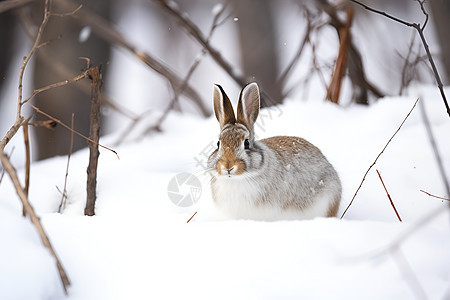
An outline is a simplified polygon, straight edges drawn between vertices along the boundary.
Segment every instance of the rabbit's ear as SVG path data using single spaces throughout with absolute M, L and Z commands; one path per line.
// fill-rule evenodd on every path
M 215 84 L 213 92 L 214 108 L 215 115 L 220 124 L 220 127 L 223 128 L 226 124 L 230 124 L 230 123 L 234 124 L 236 121 L 233 108 L 231 102 L 226 94 L 220 85 Z
M 260 94 L 258 86 L 256 83 L 251 83 L 246 86 L 242 90 L 240 95 L 237 110 L 237 121 L 247 126 L 249 130 L 252 130 L 258 116 L 260 108 Z

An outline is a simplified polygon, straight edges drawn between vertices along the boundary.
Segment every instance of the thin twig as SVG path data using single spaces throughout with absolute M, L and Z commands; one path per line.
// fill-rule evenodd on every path
M 376 171 L 379 177 L 385 191 L 392 207 L 394 210 L 400 222 L 402 222 L 402 220 L 398 212 L 390 195 L 388 192 L 380 173 L 377 168 Z
M 70 160 L 73 149 L 73 143 L 74 135 L 73 131 L 71 131 L 71 135 L 69 151 L 67 159 L 66 170 L 64 184 L 61 201 L 58 209 L 58 213 L 62 213 L 62 212 L 65 208 L 68 197 L 67 190 L 67 183 L 69 170 Z M 74 113 L 72 113 L 71 126 L 72 130 L 74 127 Z
M 447 113 L 450 118 L 450 107 L 447 101 L 447 99 L 444 91 L 442 82 L 439 74 L 430 51 L 429 47 L 423 32 L 426 25 L 428 21 L 428 15 L 424 7 L 424 1 L 418 1 L 420 5 L 422 12 L 424 12 L 426 19 L 422 27 L 417 23 L 410 23 L 388 14 L 385 12 L 377 10 L 366 5 L 356 0 L 349 0 L 352 2 L 357 4 L 370 11 L 384 16 L 390 19 L 406 26 L 414 28 L 418 33 L 421 39 L 423 45 L 427 54 L 428 59 L 432 68 L 442 99 L 446 108 Z
M 37 89 L 34 90 L 32 94 L 21 103 L 22 105 L 26 103 L 38 94 L 45 91 L 59 87 L 65 86 L 65 85 L 76 82 L 82 79 L 87 77 L 88 73 L 87 71 L 86 71 L 72 79 L 66 80 L 48 85 L 44 87 Z
M 419 190 L 422 192 L 428 195 L 429 196 L 443 200 L 450 201 L 450 199 L 448 199 L 444 197 L 442 197 L 435 195 L 432 194 L 423 190 Z
M 378 160 L 384 152 L 392 140 L 400 130 L 416 106 L 416 105 L 419 100 L 419 97 L 415 102 L 413 106 L 408 113 L 398 128 L 391 137 L 381 151 L 377 156 L 373 163 L 371 164 L 364 175 L 362 180 L 360 184 L 348 205 L 340 218 L 342 219 L 345 215 L 348 210 L 353 203 L 366 178 L 366 177 L 372 168 L 377 162 Z
M 86 140 L 93 143 L 97 143 L 91 139 L 90 138 L 75 130 L 74 130 L 67 125 L 61 121 L 48 114 L 29 102 L 28 101 L 28 105 L 32 107 L 35 111 L 45 116 L 50 119 L 59 124 L 65 128 L 81 137 Z M 105 149 L 114 153 L 119 160 L 120 158 L 118 154 L 117 151 L 114 150 L 108 147 L 98 143 L 99 146 Z

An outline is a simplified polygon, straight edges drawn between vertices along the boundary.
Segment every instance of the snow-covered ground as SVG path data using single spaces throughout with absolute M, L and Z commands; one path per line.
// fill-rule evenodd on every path
M 106 136 L 101 142 L 118 150 L 120 160 L 112 153 L 102 149 L 99 162 L 97 216 L 91 217 L 83 216 L 88 151 L 84 149 L 72 155 L 68 179 L 68 202 L 63 214 L 56 213 L 61 197 L 56 187 L 63 189 L 67 157 L 59 157 L 32 164 L 30 198 L 72 282 L 67 299 L 372 299 L 447 299 L 450 294 L 450 252 L 449 203 L 426 195 L 419 190 L 446 197 L 418 106 L 369 174 L 353 204 L 343 219 L 318 219 L 307 221 L 260 222 L 243 220 L 222 220 L 212 205 L 207 176 L 203 174 L 201 167 L 211 146 L 216 144 L 219 128 L 214 116 L 206 120 L 187 115 L 171 114 L 163 126 L 163 132 L 139 138 L 138 134 L 120 146 L 112 146 L 118 136 Z M 353 105 L 343 108 L 320 100 L 312 101 L 289 100 L 281 106 L 261 111 L 262 120 L 256 128 L 256 134 L 261 138 L 273 135 L 295 135 L 303 137 L 317 145 L 334 165 L 341 177 L 344 191 L 340 214 L 344 211 L 367 169 L 403 120 L 419 95 L 425 105 L 449 178 L 450 174 L 450 123 L 436 87 L 421 87 L 409 90 L 409 96 L 381 99 L 369 107 Z M 6 175 L 0 187 L 0 299 L 65 299 L 55 264 L 29 220 L 21 217 L 21 205 Z M 173 176 L 183 172 L 194 173 L 202 183 L 202 196 L 195 206 L 186 208 L 176 206 L 169 200 L 168 185 Z M 375 170 L 379 170 L 404 223 L 398 221 Z M 185 223 L 195 211 L 199 211 L 190 223 Z M 420 222 L 420 229 L 411 232 Z

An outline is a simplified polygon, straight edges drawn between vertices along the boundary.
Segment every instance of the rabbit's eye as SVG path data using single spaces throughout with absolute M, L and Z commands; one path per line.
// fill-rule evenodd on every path
M 220 146 L 220 141 L 218 141 L 217 144 L 217 148 L 221 147 Z
M 244 144 L 245 149 L 249 149 L 250 148 L 250 144 L 248 139 L 245 139 Z

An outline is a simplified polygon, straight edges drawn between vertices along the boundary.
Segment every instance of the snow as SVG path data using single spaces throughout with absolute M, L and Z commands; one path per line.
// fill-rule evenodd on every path
M 369 174 L 354 202 L 343 220 L 321 218 L 303 221 L 262 222 L 224 219 L 211 202 L 208 178 L 200 167 L 212 145 L 216 144 L 219 127 L 215 118 L 204 119 L 177 113 L 171 114 L 163 125 L 163 132 L 145 136 L 138 133 L 117 148 L 111 144 L 118 136 L 105 136 L 101 142 L 119 152 L 120 160 L 112 153 L 102 149 L 99 161 L 97 215 L 92 217 L 83 216 L 88 151 L 84 149 L 72 154 L 67 185 L 69 198 L 63 214 L 56 213 L 61 197 L 56 187 L 63 188 L 67 157 L 57 157 L 32 164 L 30 198 L 71 281 L 69 295 L 65 297 L 53 259 L 42 245 L 36 231 L 29 221 L 21 217 L 21 205 L 7 176 L 0 185 L 0 299 L 281 299 L 412 299 L 423 293 L 429 299 L 442 299 L 449 293 L 450 275 L 448 203 L 421 193 L 421 189 L 436 195 L 446 196 L 426 134 L 418 105 Z M 449 177 L 450 163 L 449 121 L 437 89 L 433 86 L 417 86 L 409 90 L 409 96 L 384 98 L 369 107 L 353 105 L 344 108 L 320 100 L 312 101 L 290 100 L 278 107 L 260 111 L 264 117 L 256 127 L 258 139 L 280 134 L 304 137 L 320 148 L 340 174 L 344 191 L 339 216 L 343 212 L 361 181 L 363 175 L 400 124 L 419 95 L 424 103 Z M 202 187 L 201 199 L 192 207 L 177 207 L 168 199 L 168 185 L 174 176 L 185 171 L 199 177 Z M 379 170 L 404 223 L 398 222 L 375 170 Z M 423 222 L 418 231 L 410 232 L 418 222 Z M 195 211 L 199 211 L 190 223 L 185 223 Z M 23 180 L 23 169 L 18 169 L 19 174 Z
M 80 43 L 83 43 L 87 41 L 91 35 L 91 28 L 89 26 L 85 26 L 80 30 L 79 37 L 78 39 Z

